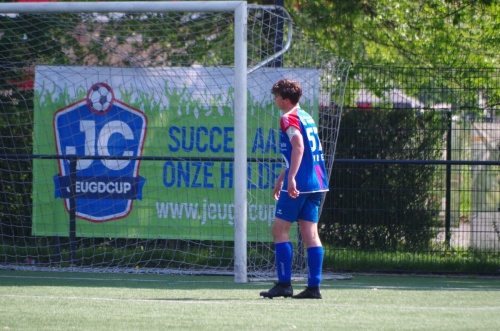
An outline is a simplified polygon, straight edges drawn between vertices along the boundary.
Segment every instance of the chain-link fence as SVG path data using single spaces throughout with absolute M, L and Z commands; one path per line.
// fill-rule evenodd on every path
M 500 269 L 500 171 L 500 118 L 497 118 L 500 70 L 456 69 L 431 69 L 355 66 L 348 84 L 330 191 L 322 213 L 321 230 L 324 243 L 330 247 L 329 262 L 336 270 L 494 273 Z

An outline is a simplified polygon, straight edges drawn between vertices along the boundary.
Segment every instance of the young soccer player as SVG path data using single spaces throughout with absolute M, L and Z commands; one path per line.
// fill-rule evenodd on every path
M 280 121 L 280 150 L 285 159 L 286 167 L 277 179 L 274 188 L 274 197 L 277 202 L 274 222 L 272 228 L 272 234 L 275 246 L 275 258 L 278 282 L 274 287 L 267 291 L 261 292 L 260 296 L 267 298 L 282 297 L 290 297 L 298 299 L 322 299 L 319 287 L 322 279 L 323 248 L 318 233 L 318 211 L 322 197 L 328 189 L 328 180 L 325 168 L 321 143 L 318 137 L 318 129 L 313 119 L 307 112 L 300 108 L 299 101 L 302 95 L 302 88 L 299 82 L 288 79 L 282 79 L 273 85 L 271 90 L 277 107 L 285 112 Z M 294 296 L 291 282 L 291 274 L 293 250 L 289 235 L 292 226 L 297 220 L 303 240 L 307 250 L 307 261 L 309 271 L 306 290 Z

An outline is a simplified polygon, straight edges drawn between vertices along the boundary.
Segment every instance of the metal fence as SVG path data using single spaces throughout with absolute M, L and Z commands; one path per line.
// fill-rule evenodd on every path
M 324 271 L 454 272 L 492 274 L 500 270 L 500 117 L 500 69 L 432 69 L 353 66 L 348 83 L 329 192 L 324 205 L 320 222 L 320 233 L 326 249 Z M 31 161 L 19 160 L 15 163 L 8 158 L 1 160 L 3 191 L 16 194 L 5 193 L 0 208 L 0 237 L 12 240 L 3 246 L 2 256 L 8 260 L 31 254 L 25 247 L 35 250 L 50 246 L 45 239 L 31 236 Z M 30 135 L 23 134 L 26 125 L 24 116 L 18 116 L 17 107 L 32 108 L 30 103 L 8 107 L 4 105 L 3 117 L 10 116 L 17 121 L 3 126 L 3 150 L 8 153 L 30 154 L 29 144 L 20 144 L 20 136 L 28 140 Z
M 472 69 L 431 69 L 355 66 L 348 84 L 330 191 L 325 202 L 321 222 L 322 239 L 332 248 L 329 253 L 336 268 L 340 270 L 493 273 L 500 269 L 499 255 L 500 249 L 500 121 L 498 109 L 498 96 L 500 89 L 500 71 Z

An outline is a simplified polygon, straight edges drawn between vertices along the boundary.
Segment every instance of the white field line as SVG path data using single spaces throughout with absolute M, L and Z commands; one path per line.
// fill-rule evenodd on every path
M 27 279 L 40 279 L 65 280 L 69 281 L 73 280 L 82 281 L 90 281 L 95 282 L 100 281 L 139 282 L 165 283 L 169 284 L 178 283 L 194 283 L 198 284 L 205 283 L 227 283 L 227 281 L 221 280 L 205 280 L 201 281 L 197 280 L 176 280 L 172 282 L 167 279 L 155 279 L 133 278 L 111 278 L 89 277 L 70 277 L 48 276 L 28 276 L 6 275 L 0 275 L 0 278 Z M 333 283 L 328 281 L 329 282 L 323 282 L 321 286 L 323 288 L 342 288 L 384 290 L 384 289 L 391 290 L 435 290 L 458 291 L 500 291 L 500 288 L 486 287 L 459 287 L 437 286 L 385 286 L 370 285 L 348 284 L 344 282 L 337 282 Z M 249 282 L 248 285 L 257 285 L 274 284 L 273 282 Z M 299 285 L 305 282 L 298 282 Z
M 27 279 L 38 279 L 67 280 L 90 281 L 119 281 L 142 282 L 156 282 L 161 283 L 168 282 L 168 280 L 160 279 L 152 279 L 130 278 L 109 278 L 87 277 L 67 277 L 45 276 L 20 276 L 0 275 L 0 278 L 4 278 Z M 202 283 L 199 281 L 190 281 L 176 280 L 175 283 Z M 217 280 L 212 281 L 203 281 L 203 283 L 225 283 L 225 281 Z
M 125 302 L 156 303 L 174 304 L 205 305 L 213 305 L 213 304 L 234 306 L 235 305 L 247 305 L 251 306 L 258 305 L 271 305 L 304 307 L 304 303 L 302 300 L 284 299 L 269 300 L 269 299 L 258 298 L 251 300 L 229 300 L 221 298 L 220 300 L 205 300 L 201 299 L 197 300 L 173 299 L 163 299 L 159 298 L 155 299 L 119 298 L 91 297 L 59 296 L 44 296 L 28 295 L 6 294 L 0 294 L 0 298 L 23 299 L 56 300 L 94 301 Z M 350 308 L 358 310 L 363 309 L 415 310 L 424 310 L 465 311 L 500 311 L 500 306 L 464 307 L 442 306 L 401 306 L 400 304 L 394 305 L 364 304 L 356 304 L 334 303 L 326 302 L 327 306 L 343 308 Z M 324 307 L 325 303 L 321 302 L 309 304 L 306 306 L 313 306 Z

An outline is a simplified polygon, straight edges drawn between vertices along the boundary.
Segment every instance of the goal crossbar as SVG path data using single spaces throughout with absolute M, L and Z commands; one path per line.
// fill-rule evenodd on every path
M 95 2 L 91 3 L 85 2 L 61 2 L 39 3 L 0 3 L 0 13 L 61 13 L 80 12 L 84 13 L 105 12 L 125 12 L 130 13 L 153 12 L 226 12 L 235 11 L 241 6 L 246 6 L 246 1 L 193 1 L 185 2 L 181 1 L 177 2 L 166 1 L 162 2 L 146 1 L 132 1 L 130 2 L 121 1 L 117 2 Z

